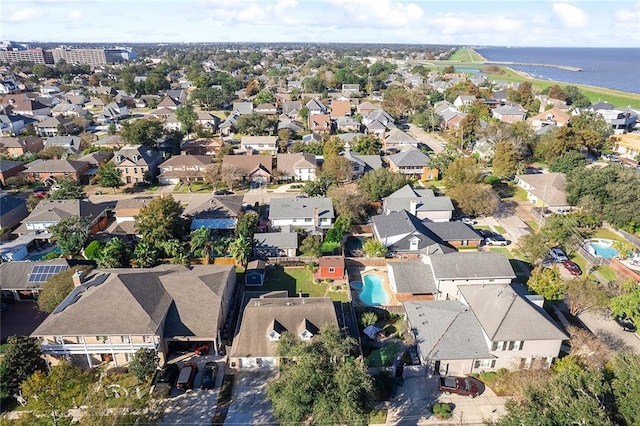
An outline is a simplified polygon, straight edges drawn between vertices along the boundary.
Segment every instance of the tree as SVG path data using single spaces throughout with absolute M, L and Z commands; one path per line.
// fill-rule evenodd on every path
M 253 240 L 243 235 L 239 235 L 233 240 L 229 246 L 229 250 L 231 254 L 239 265 L 246 267 L 252 252 Z
M 532 272 L 527 282 L 527 286 L 533 291 L 542 296 L 547 300 L 562 300 L 564 294 L 565 286 L 562 280 L 557 265 L 547 269 L 538 265 Z
M 115 135 L 117 130 L 116 125 L 114 122 L 110 122 L 108 126 L 108 130 L 107 131 L 109 135 Z
M 96 177 L 99 185 L 104 188 L 113 188 L 113 192 L 116 193 L 116 188 L 122 185 L 122 173 L 120 169 L 116 168 L 115 164 L 111 162 L 108 162 L 100 166 L 96 174 Z
M 243 236 L 252 241 L 257 228 L 259 217 L 258 213 L 254 211 L 248 211 L 243 214 L 239 217 L 235 232 L 235 237 Z
M 482 167 L 474 157 L 461 157 L 454 160 L 449 166 L 443 174 L 443 184 L 449 189 L 450 189 L 462 184 L 475 184 L 481 181 L 481 177 Z
M 149 242 L 143 241 L 137 242 L 134 252 L 132 262 L 136 267 L 143 268 L 147 268 L 155 266 L 159 263 L 159 257 L 160 255 L 159 250 L 156 246 Z
M 220 180 L 231 190 L 243 179 L 244 174 L 240 168 L 236 166 L 232 165 L 222 165 L 220 175 Z
M 350 231 L 351 225 L 351 221 L 349 217 L 345 216 L 338 216 L 332 228 L 328 230 L 324 240 L 327 242 L 336 243 L 340 243 L 344 235 Z
M 372 379 L 366 372 L 363 365 L 358 361 L 345 360 L 345 356 L 356 342 L 351 337 L 343 337 L 335 327 L 323 326 L 319 334 L 309 343 L 298 341 L 288 333 L 286 338 L 281 338 L 275 351 L 284 358 L 279 377 L 268 384 L 267 393 L 273 405 L 274 413 L 279 422 L 283 424 L 300 424 L 308 421 L 312 424 L 367 424 L 366 414 L 370 411 L 370 396 L 373 389 Z
M 387 168 L 380 168 L 365 173 L 358 182 L 358 187 L 362 190 L 364 194 L 368 196 L 370 201 L 378 201 L 396 191 L 408 183 L 407 177 L 401 174 L 389 171 Z
M 48 228 L 49 229 L 56 241 L 64 256 L 70 256 L 79 254 L 84 246 L 89 233 L 88 227 L 89 223 L 88 219 L 80 216 L 69 216 L 62 219 L 56 224 Z
M 139 213 L 135 218 L 135 225 L 137 233 L 141 236 L 142 241 L 151 244 L 157 249 L 161 248 L 164 241 L 175 239 L 180 239 L 186 230 L 186 225 L 185 221 L 181 216 L 183 209 L 179 202 L 175 201 L 171 195 L 165 195 L 153 199 L 147 204 L 141 208 Z
M 493 175 L 504 178 L 512 176 L 516 174 L 518 169 L 519 155 L 513 143 L 505 141 L 497 143 L 494 148 L 493 164 Z
M 7 345 L 0 364 L 0 397 L 4 399 L 12 396 L 18 391 L 20 384 L 30 376 L 37 371 L 46 371 L 45 361 L 41 356 L 41 350 L 38 340 L 34 338 L 21 336 L 9 336 L 7 339 Z
M 278 130 L 278 142 L 279 152 L 284 153 L 288 152 L 287 151 L 288 145 L 291 138 L 291 130 L 286 128 L 283 128 Z
M 315 181 L 307 181 L 303 187 L 301 192 L 311 197 L 321 196 L 325 196 L 330 187 L 335 184 L 335 179 L 331 176 L 325 172 L 321 172 L 317 177 Z
M 54 200 L 63 200 L 82 199 L 86 197 L 86 194 L 84 194 L 82 186 L 76 181 L 72 179 L 60 179 L 57 183 L 58 189 L 50 193 L 50 198 Z
M 555 244 L 566 244 L 577 243 L 581 238 L 579 231 L 576 229 L 578 224 L 572 215 L 559 215 L 555 214 L 548 217 L 541 231 L 545 236 L 549 240 Z
M 581 152 L 577 151 L 569 151 L 554 159 L 550 164 L 549 169 L 553 172 L 565 173 L 569 173 L 577 168 L 581 168 L 585 167 L 587 163 L 586 158 Z
M 524 257 L 535 266 L 540 264 L 548 255 L 548 251 L 547 240 L 543 233 L 535 232 L 535 233 L 524 235 L 518 241 L 518 248 Z
M 462 212 L 471 216 L 491 216 L 497 211 L 500 202 L 497 193 L 490 185 L 477 183 L 464 183 L 457 186 L 448 191 L 448 195 L 452 198 Z
M 325 160 L 322 166 L 322 171 L 333 178 L 335 181 L 340 182 L 350 181 L 353 176 L 353 166 L 350 160 L 341 156 L 335 155 L 333 156 L 325 157 Z
M 351 150 L 357 153 L 364 155 L 379 155 L 382 149 L 382 143 L 379 138 L 372 134 L 367 135 L 359 136 L 352 142 Z
M 84 256 L 86 259 L 95 260 L 98 258 L 102 250 L 105 245 L 105 243 L 99 240 L 92 240 L 84 249 Z
M 237 132 L 250 135 L 267 135 L 271 134 L 275 131 L 277 123 L 263 115 L 255 113 L 239 116 L 234 127 Z
M 535 156 L 541 159 L 548 164 L 552 162 L 558 157 L 569 151 L 578 149 L 581 141 L 578 138 L 575 131 L 570 126 L 564 126 L 556 129 L 542 136 L 541 140 L 537 143 L 534 150 Z
M 188 135 L 192 130 L 195 124 L 198 119 L 198 115 L 193 109 L 192 105 L 183 105 L 175 109 L 175 114 L 177 119 L 181 126 L 181 130 Z
M 208 228 L 202 227 L 191 231 L 190 237 L 190 249 L 191 253 L 195 256 L 199 255 L 203 260 L 205 264 L 209 263 L 212 254 L 213 248 L 213 243 L 211 240 L 211 230 Z
M 317 235 L 312 235 L 305 238 L 302 242 L 300 246 L 300 250 L 303 255 L 307 256 L 316 257 L 320 257 L 322 254 L 321 245 L 322 247 L 322 238 Z
M 267 90 L 262 90 L 256 95 L 254 99 L 254 103 L 257 105 L 263 104 L 272 103 L 275 101 L 275 97 L 273 93 L 271 91 Z
M 170 259 L 171 264 L 189 265 L 189 254 L 182 241 L 177 239 L 173 239 L 171 240 L 165 241 L 162 247 L 165 253 Z
M 130 252 L 125 243 L 120 237 L 113 237 L 106 243 L 97 260 L 97 264 L 99 268 L 121 268 L 129 265 Z
M 629 352 L 620 352 L 615 355 L 611 366 L 611 370 L 613 374 L 612 385 L 613 393 L 615 397 L 616 407 L 619 416 L 628 426 L 640 424 L 640 379 L 640 355 Z
M 49 313 L 53 312 L 58 305 L 69 295 L 74 288 L 73 275 L 78 271 L 84 274 L 88 273 L 92 268 L 88 266 L 71 268 L 50 277 L 44 284 L 41 291 L 39 293 L 37 302 L 38 308 L 41 312 Z
M 575 316 L 581 313 L 594 309 L 601 309 L 608 305 L 609 299 L 607 293 L 601 284 L 586 276 L 587 277 L 574 278 L 565 282 L 564 300 L 568 307 L 571 314 Z
M 411 109 L 411 102 L 405 89 L 397 86 L 391 86 L 385 90 L 382 104 L 382 108 L 396 119 L 399 119 L 405 116 Z
M 621 283 L 621 294 L 611 299 L 609 306 L 613 315 L 620 316 L 625 316 L 632 319 L 636 324 L 640 324 L 640 283 L 636 283 L 631 280 Z
M 575 326 L 568 326 L 567 331 L 570 337 L 570 341 L 571 351 L 570 356 L 576 364 L 583 367 L 593 369 L 600 369 L 604 367 L 607 362 L 611 359 L 613 352 L 611 348 L 601 339 L 586 329 Z
M 443 119 L 440 115 L 436 114 L 433 109 L 428 109 L 412 115 L 410 118 L 410 122 L 428 131 L 434 131 L 437 129 L 439 129 L 442 123 Z
M 335 211 L 338 216 L 348 217 L 352 222 L 356 223 L 356 221 L 362 220 L 366 215 L 367 198 L 361 191 L 356 188 L 345 186 L 331 186 L 328 190 L 326 195 L 332 200 Z
M 361 325 L 365 328 L 371 325 L 375 325 L 376 324 L 378 320 L 378 316 L 374 312 L 370 311 L 366 311 L 361 315 L 360 320 Z
M 331 157 L 338 156 L 342 150 L 344 145 L 343 141 L 337 137 L 332 137 L 323 143 L 323 149 L 322 154 L 325 160 L 325 161 Z
M 309 77 L 302 80 L 302 85 L 305 92 L 310 93 L 321 93 L 327 90 L 326 82 L 322 79 L 317 77 Z
M 363 244 L 363 250 L 367 256 L 372 257 L 383 257 L 387 254 L 387 249 L 383 243 L 373 238 L 368 238 Z
M 140 348 L 134 353 L 133 358 L 129 364 L 129 367 L 133 373 L 140 382 L 146 382 L 151 379 L 158 366 L 159 361 L 160 359 L 155 349 L 147 348 Z
M 122 139 L 128 143 L 134 145 L 143 145 L 149 148 L 156 148 L 157 145 L 164 133 L 164 125 L 162 121 L 155 119 L 137 119 L 139 120 L 123 122 L 121 133 Z

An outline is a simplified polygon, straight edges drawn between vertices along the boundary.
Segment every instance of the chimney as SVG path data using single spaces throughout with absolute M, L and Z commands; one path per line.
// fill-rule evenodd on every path
M 83 284 L 84 279 L 84 275 L 82 271 L 78 270 L 76 270 L 72 276 L 72 282 L 73 280 L 74 287 L 78 287 Z
M 319 209 L 320 208 L 316 207 L 314 209 L 314 222 L 313 222 L 315 227 L 319 227 Z
M 411 200 L 410 203 L 410 213 L 415 216 L 417 211 L 417 200 Z

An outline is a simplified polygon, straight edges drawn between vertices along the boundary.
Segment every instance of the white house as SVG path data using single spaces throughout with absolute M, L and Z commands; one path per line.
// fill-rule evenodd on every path
M 272 198 L 270 202 L 269 217 L 272 228 L 278 228 L 286 226 L 290 226 L 300 228 L 332 228 L 335 217 L 332 202 L 330 198 L 322 197 L 315 197 L 311 198 L 303 197 L 294 197 L 292 198 Z

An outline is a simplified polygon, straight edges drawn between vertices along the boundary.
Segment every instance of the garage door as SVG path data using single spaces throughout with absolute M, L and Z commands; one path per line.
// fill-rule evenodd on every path
M 248 368 L 257 367 L 256 359 L 254 358 L 240 358 L 239 363 L 239 367 L 242 368 Z
M 263 367 L 274 367 L 276 366 L 276 362 L 275 358 L 260 358 L 260 366 Z

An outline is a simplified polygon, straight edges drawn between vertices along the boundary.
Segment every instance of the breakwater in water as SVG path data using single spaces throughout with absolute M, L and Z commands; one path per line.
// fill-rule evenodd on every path
M 568 71 L 581 72 L 582 68 L 572 66 L 552 64 L 536 63 L 515 62 L 509 61 L 485 61 L 484 64 L 487 65 L 491 65 L 522 66 L 539 67 L 554 68 Z

